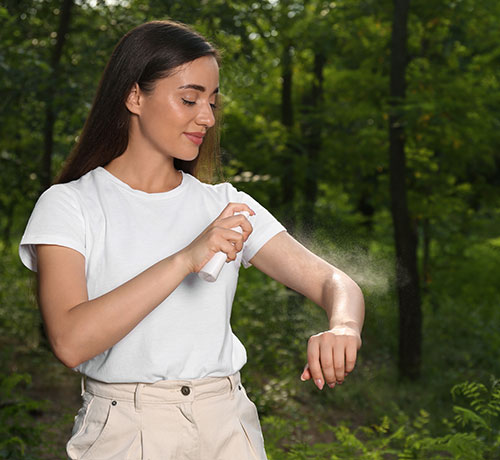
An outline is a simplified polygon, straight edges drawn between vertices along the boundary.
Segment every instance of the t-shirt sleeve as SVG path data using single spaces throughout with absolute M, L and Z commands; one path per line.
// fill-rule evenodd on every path
M 37 271 L 37 259 L 35 245 L 40 244 L 50 244 L 68 247 L 82 253 L 85 257 L 85 223 L 79 202 L 76 193 L 63 183 L 52 186 L 40 196 L 32 212 L 19 245 L 19 256 L 24 265 L 32 271 Z
M 242 254 L 242 264 L 246 269 L 252 265 L 250 261 L 264 245 L 267 242 L 274 236 L 279 233 L 287 230 L 271 213 L 256 200 L 246 193 L 231 187 L 233 196 L 230 197 L 233 202 L 241 202 L 245 203 L 255 212 L 255 216 L 250 216 L 249 220 L 253 228 L 252 232 L 247 240 L 244 244 Z

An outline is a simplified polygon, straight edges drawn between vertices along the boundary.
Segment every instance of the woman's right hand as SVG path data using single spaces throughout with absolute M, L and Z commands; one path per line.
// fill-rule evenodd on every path
M 249 206 L 243 203 L 229 203 L 215 220 L 194 240 L 178 254 L 183 256 L 189 272 L 199 272 L 202 268 L 214 255 L 220 251 L 224 252 L 227 256 L 227 262 L 235 260 L 238 252 L 243 248 L 243 244 L 252 232 L 252 226 L 243 214 L 233 215 L 237 212 L 246 211 L 251 215 L 256 214 Z M 241 233 L 230 229 L 240 226 L 243 232 Z

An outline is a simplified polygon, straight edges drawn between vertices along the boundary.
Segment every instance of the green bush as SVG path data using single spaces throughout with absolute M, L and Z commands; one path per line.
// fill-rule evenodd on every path
M 5 459 L 17 459 L 32 460 L 40 459 L 35 450 L 41 445 L 45 428 L 43 424 L 39 424 L 34 421 L 34 415 L 39 414 L 46 404 L 45 402 L 36 401 L 24 395 L 20 387 L 31 384 L 31 377 L 27 374 L 13 373 L 9 375 L 4 375 L 0 374 L 0 458 Z
M 325 423 L 318 427 L 324 437 L 330 437 L 332 441 L 310 444 L 304 441 L 295 441 L 302 436 L 296 432 L 307 432 L 312 428 L 304 420 L 298 424 L 290 420 L 274 416 L 266 416 L 262 420 L 269 460 L 280 460 L 319 459 L 339 460 L 343 459 L 380 460 L 396 459 L 400 460 L 421 459 L 432 460 L 451 459 L 474 460 L 492 460 L 500 458 L 500 381 L 494 380 L 490 389 L 481 383 L 467 382 L 454 386 L 451 391 L 454 400 L 463 399 L 466 405 L 454 405 L 453 410 L 454 418 L 442 420 L 441 427 L 444 434 L 430 433 L 429 426 L 431 415 L 423 410 L 412 420 L 402 412 L 391 419 L 387 416 L 383 417 L 379 424 L 351 429 L 344 422 L 334 427 Z
M 12 246 L 8 248 L 3 248 L 0 242 L 0 329 L 1 337 L 8 340 L 13 339 L 34 350 L 40 345 L 41 317 L 35 300 L 35 277 L 20 261 L 17 252 L 17 246 Z M 0 368 L 0 372 L 5 370 Z

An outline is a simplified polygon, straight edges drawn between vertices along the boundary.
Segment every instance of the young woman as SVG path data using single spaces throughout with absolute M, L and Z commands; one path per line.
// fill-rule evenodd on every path
M 329 320 L 328 330 L 310 337 L 307 350 L 308 362 L 300 379 L 313 380 L 319 389 L 341 383 L 354 366 L 365 309 L 360 289 L 346 274 L 319 258 L 293 239 L 273 216 L 256 201 L 227 182 L 212 186 L 197 179 L 202 174 L 209 176 L 217 148 L 217 103 L 219 87 L 219 59 L 217 51 L 201 36 L 180 23 L 157 21 L 140 25 L 125 35 L 116 47 L 105 70 L 91 111 L 77 144 L 55 185 L 51 186 L 38 200 L 20 244 L 20 256 L 26 267 L 38 272 L 39 302 L 49 341 L 58 360 L 85 375 L 82 407 L 78 413 L 66 451 L 71 459 L 227 460 L 266 459 L 264 444 L 256 408 L 246 395 L 239 373 L 246 361 L 246 350 L 230 329 L 230 315 L 240 265 L 253 266 L 304 295 L 325 309 Z M 226 262 L 215 283 L 202 280 L 197 273 L 218 252 L 225 253 Z

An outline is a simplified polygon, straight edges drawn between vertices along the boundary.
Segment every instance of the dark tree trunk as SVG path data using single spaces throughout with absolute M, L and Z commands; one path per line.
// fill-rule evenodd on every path
M 303 132 L 307 157 L 306 175 L 304 189 L 304 203 L 302 213 L 302 224 L 309 227 L 313 231 L 315 222 L 315 205 L 317 197 L 319 169 L 319 154 L 322 144 L 322 124 L 321 115 L 323 107 L 323 71 L 326 61 L 324 54 L 317 51 L 314 58 L 314 77 L 310 95 L 305 105 L 306 113 L 306 120 L 303 124 Z
M 390 83 L 391 105 L 389 136 L 390 136 L 390 192 L 396 251 L 396 262 L 397 286 L 399 301 L 399 369 L 400 377 L 414 379 L 418 378 L 420 374 L 422 331 L 422 318 L 417 261 L 417 236 L 412 224 L 407 201 L 405 143 L 403 108 L 406 88 L 405 76 L 407 61 L 407 24 L 410 0 L 394 0 L 394 13 L 391 44 L 391 66 Z
M 296 149 L 292 142 L 294 119 L 294 114 L 292 97 L 293 75 L 293 67 L 292 44 L 288 42 L 284 44 L 282 60 L 282 78 L 281 121 L 286 130 L 286 146 L 281 162 L 282 173 L 281 177 L 282 191 L 282 220 L 284 225 L 291 234 L 295 232 L 296 223 L 295 208 L 294 204 L 296 188 L 295 165 Z M 283 327 L 284 333 L 290 336 L 295 337 L 300 334 L 300 327 L 298 323 L 298 317 L 303 309 L 304 299 L 301 295 L 287 287 L 288 296 L 286 304 L 287 314 L 287 320 Z
M 45 122 L 44 131 L 44 151 L 41 168 L 41 186 L 43 191 L 51 185 L 52 177 L 52 166 L 54 127 L 56 116 L 54 105 L 54 99 L 57 91 L 57 87 L 59 79 L 59 65 L 70 24 L 71 18 L 71 12 L 74 4 L 74 0 L 62 0 L 60 18 L 57 34 L 57 40 L 51 58 L 51 74 L 47 85 L 46 96 Z
M 423 249 L 422 262 L 422 270 L 423 290 L 424 294 L 427 294 L 429 290 L 429 286 L 431 282 L 430 265 L 431 264 L 430 257 L 431 232 L 430 225 L 430 220 L 427 216 L 423 221 L 422 228 L 422 245 Z
M 364 219 L 362 224 L 367 230 L 370 234 L 373 230 L 373 224 L 374 226 L 373 218 L 375 214 L 375 209 L 371 201 L 371 198 L 373 191 L 362 185 L 360 186 L 364 189 L 361 192 L 359 199 L 357 203 L 357 210 L 360 212 Z M 362 177 L 361 180 L 367 182 L 371 182 L 371 177 Z
M 51 72 L 45 93 L 46 99 L 44 137 L 44 150 L 41 167 L 41 188 L 40 193 L 49 188 L 52 182 L 52 163 L 54 136 L 54 126 L 56 118 L 54 103 L 60 73 L 59 66 L 71 19 L 71 12 L 74 4 L 74 0 L 62 0 L 59 24 L 57 32 L 57 40 L 51 58 Z M 40 346 L 50 349 L 43 325 L 41 322 L 39 331 L 40 335 Z
M 286 134 L 287 138 L 286 145 L 285 154 L 282 160 L 282 187 L 283 223 L 291 233 L 294 231 L 296 220 L 294 210 L 295 188 L 295 173 L 294 148 L 291 142 L 293 123 L 294 124 L 292 94 L 293 71 L 292 56 L 292 44 L 289 42 L 284 44 L 282 60 L 282 96 L 281 101 L 282 123 L 286 129 Z
M 3 230 L 2 240 L 3 242 L 3 248 L 5 253 L 10 250 L 11 237 L 11 233 L 14 222 L 14 213 L 16 202 L 14 199 L 11 199 L 6 207 L 5 212 L 1 212 L 4 216 L 6 221 Z

